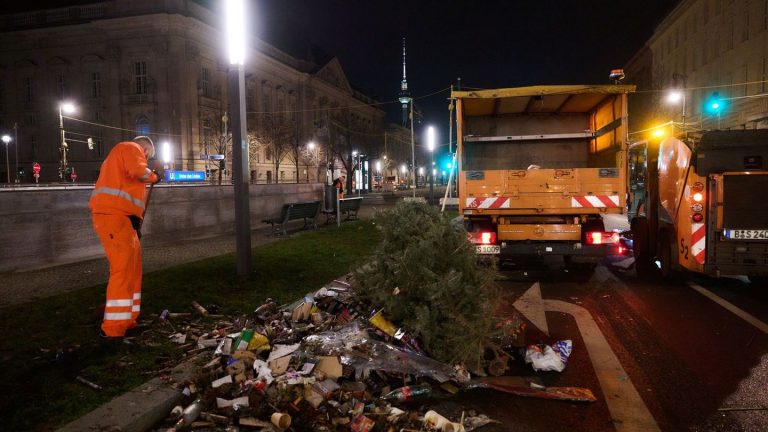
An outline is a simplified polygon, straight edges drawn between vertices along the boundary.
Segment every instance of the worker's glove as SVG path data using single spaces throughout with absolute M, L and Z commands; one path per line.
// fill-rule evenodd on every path
M 162 179 L 162 177 L 160 173 L 159 174 L 157 170 L 152 170 L 152 171 L 156 176 L 156 181 L 152 182 L 152 184 L 156 184 L 160 182 Z

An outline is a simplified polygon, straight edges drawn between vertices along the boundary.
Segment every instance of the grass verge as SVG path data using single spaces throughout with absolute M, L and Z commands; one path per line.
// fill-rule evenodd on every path
M 158 371 L 182 359 L 182 351 L 170 343 L 107 346 L 99 343 L 96 336 L 101 319 L 99 311 L 104 301 L 105 285 L 100 285 L 0 310 L 0 326 L 4 333 L 0 341 L 0 410 L 4 430 L 53 430 L 157 375 Z M 371 254 L 380 237 L 374 225 L 367 220 L 305 233 L 277 242 L 255 248 L 253 254 L 255 277 L 249 282 L 240 282 L 237 277 L 234 255 L 228 254 L 144 275 L 141 320 L 157 316 L 164 308 L 174 312 L 195 312 L 190 303 L 194 300 L 205 306 L 217 305 L 219 313 L 229 315 L 250 313 L 269 296 L 281 304 L 292 301 L 348 272 Z M 78 382 L 78 375 L 102 386 L 103 390 L 94 390 Z

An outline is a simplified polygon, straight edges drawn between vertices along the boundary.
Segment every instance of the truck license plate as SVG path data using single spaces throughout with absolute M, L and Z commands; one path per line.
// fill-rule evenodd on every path
M 500 254 L 500 249 L 501 249 L 500 245 L 477 245 L 476 248 L 476 253 L 479 254 Z
M 725 229 L 725 237 L 730 239 L 745 240 L 768 240 L 768 230 L 735 230 Z

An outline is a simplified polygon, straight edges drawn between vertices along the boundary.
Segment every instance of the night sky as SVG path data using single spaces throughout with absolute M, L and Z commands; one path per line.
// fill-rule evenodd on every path
M 348 78 L 354 87 L 382 102 L 396 101 L 402 73 L 401 63 L 402 37 L 407 41 L 408 81 L 412 96 L 418 98 L 448 88 L 460 76 L 463 88 L 489 88 L 544 84 L 578 84 L 607 83 L 610 69 L 623 66 L 643 45 L 663 17 L 677 4 L 679 0 L 525 0 L 435 0 L 431 1 L 403 0 L 251 0 L 250 5 L 254 13 L 254 30 L 260 37 L 294 55 L 306 53 L 306 46 L 312 44 L 339 58 Z M 422 123 L 447 125 L 447 103 L 448 91 L 415 101 L 423 116 Z M 89 2 L 85 1 L 51 1 L 32 0 L 23 2 L 3 2 L 6 11 Z M 389 114 L 387 119 L 397 122 L 400 118 L 399 102 L 383 105 Z M 214 3 L 218 0 L 196 0 L 201 3 Z

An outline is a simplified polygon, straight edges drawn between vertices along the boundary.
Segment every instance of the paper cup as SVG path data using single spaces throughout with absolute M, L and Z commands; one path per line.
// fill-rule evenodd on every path
M 281 429 L 284 429 L 289 427 L 291 423 L 291 419 L 290 415 L 284 413 L 276 412 L 272 414 L 271 419 L 272 424 L 276 426 Z

